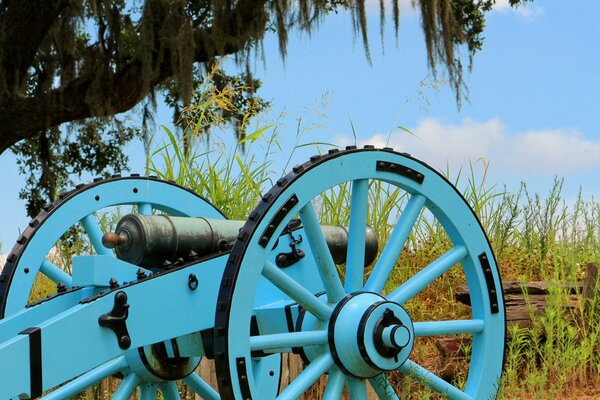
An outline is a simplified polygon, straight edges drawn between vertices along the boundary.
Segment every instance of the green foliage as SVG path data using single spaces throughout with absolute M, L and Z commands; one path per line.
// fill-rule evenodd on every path
M 89 174 L 106 177 L 113 173 L 118 173 L 127 169 L 128 158 L 123 152 L 123 147 L 133 139 L 140 136 L 140 131 L 122 124 L 111 124 L 106 121 L 98 119 L 90 119 L 78 125 L 70 132 L 62 132 L 57 127 L 41 132 L 34 137 L 23 141 L 12 147 L 12 151 L 16 155 L 19 172 L 27 177 L 25 187 L 20 190 L 19 198 L 25 200 L 28 215 L 32 217 L 38 214 L 44 204 L 54 201 L 60 193 L 75 185 L 73 180 L 81 180 L 82 175 Z
M 567 307 L 573 300 L 563 283 L 580 280 L 583 276 L 585 262 L 597 259 L 600 249 L 600 204 L 593 199 L 585 201 L 581 193 L 575 202 L 569 203 L 562 196 L 562 180 L 556 179 L 546 195 L 530 194 L 525 183 L 516 193 L 486 185 L 488 162 L 479 161 L 469 165 L 469 170 L 447 175 L 456 183 L 481 220 L 496 251 L 502 277 L 507 280 L 543 280 L 549 283 L 548 307 L 543 315 L 534 315 L 533 327 L 525 330 L 511 325 L 506 346 L 505 372 L 500 385 L 499 398 L 565 398 L 572 387 L 596 384 L 600 368 L 600 323 L 584 314 L 584 304 L 597 312 L 600 307 L 600 298 L 597 294 L 588 304 L 579 298 L 579 307 Z M 187 153 L 182 150 L 182 138 L 164 127 L 168 141 L 149 155 L 149 172 L 193 189 L 223 211 L 229 218 L 244 219 L 259 202 L 262 195 L 282 173 L 276 163 L 282 154 L 291 154 L 300 146 L 321 147 L 314 143 L 305 143 L 301 127 L 296 132 L 298 144 L 291 149 L 283 149 L 278 139 L 278 124 L 258 128 L 244 139 L 248 149 L 243 153 L 240 145 L 229 148 L 213 136 L 206 140 L 194 142 Z M 447 250 L 451 244 L 438 223 L 424 211 L 414 228 L 390 280 L 392 286 L 402 282 Z M 453 295 L 454 289 L 464 282 L 464 277 L 452 270 L 442 276 L 421 295 L 405 305 L 415 320 L 457 319 L 469 317 L 470 310 L 456 306 Z M 376 230 L 380 243 L 385 243 L 407 200 L 407 194 L 386 183 L 376 182 L 369 186 L 368 223 Z M 350 185 L 341 185 L 315 199 L 313 203 L 322 223 L 347 225 L 350 196 Z M 409 399 L 442 399 L 399 375 L 392 375 L 390 379 Z M 93 399 L 107 398 L 116 385 L 109 381 L 86 391 L 82 398 Z M 81 240 L 67 244 L 58 254 L 67 261 L 72 254 L 89 251 L 89 244 Z M 412 356 L 425 361 L 437 357 L 435 349 L 421 343 Z M 106 230 L 113 226 L 119 215 L 117 211 L 99 219 Z M 318 398 L 324 389 L 318 385 L 306 394 L 306 398 Z M 466 373 L 458 371 L 454 384 L 460 387 L 466 383 Z M 38 296 L 43 296 L 48 285 L 41 281 Z M 470 345 L 466 343 L 461 346 L 464 353 L 470 354 Z M 58 259 L 56 263 L 67 270 L 69 264 Z
M 127 159 L 121 148 L 134 137 L 147 135 L 145 129 L 124 128 L 115 115 L 143 103 L 133 114 L 140 113 L 145 128 L 159 93 L 173 109 L 186 151 L 189 147 L 190 118 L 185 112 L 187 105 L 205 103 L 205 84 L 211 85 L 214 91 L 229 91 L 227 107 L 205 108 L 211 118 L 205 118 L 202 126 L 192 127 L 196 134 L 208 133 L 211 127 L 225 123 L 234 125 L 237 139 L 245 138 L 248 119 L 266 108 L 269 104 L 255 94 L 262 83 L 252 77 L 248 62 L 268 30 L 275 31 L 279 36 L 281 55 L 285 56 L 289 29 L 297 29 L 309 32 L 317 27 L 323 16 L 341 10 L 350 10 L 356 31 L 362 37 L 368 59 L 366 4 L 364 0 L 290 1 L 263 2 L 193 1 L 176 0 L 166 1 L 147 0 L 143 1 L 76 0 L 44 3 L 41 10 L 26 2 L 5 2 L 0 10 L 0 110 L 0 153 L 11 146 L 19 161 L 20 172 L 28 176 L 27 185 L 19 195 L 27 201 L 28 215 L 35 215 L 42 204 L 53 201 L 60 190 L 81 174 L 125 170 Z M 486 14 L 494 0 L 416 1 L 412 6 L 420 8 L 430 67 L 434 72 L 439 64 L 447 69 L 450 83 L 460 100 L 464 90 L 460 47 L 466 47 L 470 59 L 482 46 Z M 229 75 L 215 68 L 220 57 L 234 54 L 241 65 L 246 61 L 246 71 L 237 75 Z M 382 32 L 386 14 L 391 14 L 398 34 L 400 8 L 397 0 L 387 12 L 383 0 L 380 4 Z M 38 28 L 32 33 L 26 25 L 15 24 L 12 15 L 31 22 Z M 511 0 L 511 5 L 517 6 L 521 1 Z M 68 129 L 58 127 L 70 122 Z
M 16 156 L 20 173 L 27 176 L 26 185 L 19 193 L 20 198 L 26 200 L 27 214 L 32 217 L 38 214 L 44 204 L 54 201 L 60 193 L 70 187 L 84 175 L 89 174 L 106 177 L 127 170 L 128 158 L 123 151 L 123 147 L 138 137 L 147 140 L 144 136 L 145 129 L 133 128 L 117 118 L 109 120 L 94 118 L 78 123 L 73 123 L 65 133 L 56 127 L 40 133 L 32 138 L 24 140 L 10 148 Z M 253 92 L 261 86 L 261 81 L 251 78 L 247 73 L 236 76 L 227 75 L 215 65 L 207 76 L 198 71 L 193 78 L 199 82 L 195 93 L 193 106 L 185 107 L 177 99 L 172 84 L 165 87 L 167 104 L 174 109 L 180 134 L 183 139 L 182 148 L 186 153 L 190 147 L 190 141 L 194 141 L 197 136 L 208 135 L 211 129 L 221 128 L 232 124 L 243 148 L 247 125 L 254 117 L 265 110 L 269 104 Z
M 596 295 L 589 301 L 578 298 L 578 306 L 572 307 L 573 297 L 565 288 L 565 283 L 583 279 L 585 263 L 598 259 L 600 252 L 600 204 L 595 199 L 585 200 L 581 192 L 575 202 L 567 202 L 562 195 L 563 181 L 556 178 L 546 195 L 530 193 L 525 183 L 515 192 L 486 184 L 489 163 L 480 160 L 463 171 L 447 172 L 448 177 L 455 182 L 482 222 L 495 249 L 502 276 L 505 280 L 546 281 L 549 287 L 546 311 L 541 315 L 533 315 L 534 324 L 529 330 L 511 326 L 506 346 L 505 372 L 500 385 L 499 399 L 541 398 L 565 398 L 573 387 L 596 385 L 600 371 L 600 323 L 597 318 L 588 318 L 600 309 L 600 296 Z M 149 155 L 148 172 L 190 188 L 203 196 L 233 219 L 245 219 L 280 174 L 281 154 L 290 154 L 304 146 L 311 146 L 318 150 L 323 146 L 317 142 L 305 143 L 304 125 L 298 123 L 296 144 L 290 149 L 283 149 L 278 139 L 279 125 L 275 123 L 252 130 L 243 141 L 248 145 L 244 153 L 240 145 L 229 147 L 213 135 L 206 140 L 192 141 L 188 153 L 183 150 L 183 138 L 163 126 L 168 141 Z M 445 252 L 452 245 L 438 223 L 425 211 L 419 219 L 390 279 L 390 286 L 396 286 Z M 452 269 L 437 280 L 420 295 L 405 305 L 415 320 L 458 319 L 470 317 L 469 309 L 456 304 L 453 291 L 465 281 L 459 269 Z M 375 229 L 380 243 L 385 243 L 408 198 L 407 194 L 387 183 L 373 182 L 369 188 L 368 223 Z M 314 199 L 313 203 L 323 224 L 347 224 L 349 219 L 350 185 L 341 185 Z M 441 399 L 409 380 L 392 374 L 392 383 L 411 399 Z M 71 242 L 66 240 L 58 255 L 66 260 L 74 253 L 89 251 L 89 245 L 83 240 Z M 413 358 L 425 361 L 437 358 L 436 349 L 426 342 L 415 348 Z M 104 399 L 115 387 L 104 381 L 104 393 L 97 386 L 88 390 L 83 398 Z M 40 297 L 52 292 L 47 282 L 37 283 L 33 293 Z M 118 217 L 118 211 L 99 220 L 104 227 L 112 226 Z M 324 389 L 318 385 L 307 393 L 307 398 L 318 398 Z M 454 384 L 460 387 L 465 384 L 467 376 L 459 370 Z M 201 108 L 186 111 L 202 117 Z M 68 262 L 57 260 L 57 264 L 68 270 Z M 466 343 L 461 348 L 467 355 L 470 351 L 470 345 Z
M 166 89 L 165 101 L 174 111 L 173 119 L 184 138 L 184 149 L 189 149 L 189 137 L 208 134 L 212 128 L 220 128 L 227 124 L 233 125 L 236 137 L 243 145 L 246 134 L 246 128 L 251 119 L 267 109 L 271 104 L 256 94 L 262 84 L 260 80 L 254 79 L 248 71 L 234 76 L 228 74 L 214 61 L 207 68 L 207 75 L 196 69 L 193 77 L 195 90 L 189 107 L 178 98 L 174 86 L 175 81 L 171 80 L 165 85 Z
M 212 143 L 216 148 L 199 151 L 196 147 L 187 152 L 183 151 L 183 139 L 179 138 L 167 128 L 163 126 L 169 141 L 153 153 L 150 159 L 148 172 L 157 176 L 162 179 L 171 180 L 200 194 L 224 213 L 229 219 L 245 219 L 259 201 L 263 188 L 272 184 L 273 172 L 269 169 L 271 161 L 259 161 L 256 156 L 241 151 L 241 147 L 236 147 L 227 153 L 221 143 Z M 268 155 L 275 144 L 275 135 L 266 143 Z
M 594 385 L 600 372 L 600 322 L 588 316 L 600 309 L 600 299 L 597 295 L 588 303 L 579 297 L 577 307 L 572 307 L 573 297 L 565 288 L 565 283 L 581 280 L 585 272 L 584 267 L 587 262 L 597 260 L 600 253 L 600 205 L 595 199 L 585 200 L 581 193 L 575 202 L 567 202 L 562 195 L 563 180 L 556 179 L 546 195 L 529 193 L 525 183 L 515 192 L 487 184 L 488 162 L 482 160 L 469 165 L 468 170 L 447 174 L 457 185 L 482 222 L 495 250 L 502 276 L 505 280 L 544 281 L 548 283 L 547 307 L 543 315 L 533 315 L 533 327 L 525 330 L 510 325 L 506 351 L 505 373 L 500 384 L 499 398 L 519 399 L 535 393 L 535 398 L 564 398 L 573 387 Z M 170 142 L 152 155 L 151 172 L 194 189 L 225 211 L 229 217 L 244 219 L 259 201 L 261 193 L 268 190 L 281 171 L 274 170 L 275 159 L 282 154 L 291 154 L 297 147 L 285 150 L 279 147 L 276 124 L 248 136 L 249 148 L 245 154 L 238 149 L 227 151 L 218 143 L 211 143 L 211 150 L 203 142 L 186 158 L 175 135 L 169 134 Z M 437 221 L 425 211 L 419 219 L 390 279 L 390 288 L 398 285 L 445 252 L 452 245 Z M 459 269 L 451 269 L 414 300 L 405 305 L 415 320 L 458 319 L 470 317 L 469 309 L 456 304 L 453 291 L 465 281 Z M 381 243 L 385 243 L 408 198 L 405 193 L 387 183 L 371 182 L 369 189 L 368 223 L 374 228 Z M 312 200 L 322 224 L 347 224 L 349 219 L 350 185 L 343 184 Z M 392 378 L 395 386 L 410 394 L 407 398 L 439 398 L 410 381 L 394 374 Z M 413 356 L 426 362 L 437 356 L 435 349 L 428 349 L 427 344 L 414 352 Z M 318 398 L 323 390 L 322 384 L 318 384 L 307 393 L 307 398 Z M 459 371 L 454 384 L 460 387 L 466 382 L 466 375 Z M 470 344 L 465 342 L 463 352 L 470 353 Z M 592 313 L 584 312 L 585 304 L 592 308 Z
M 144 100 L 154 102 L 157 91 L 167 88 L 172 102 L 191 103 L 202 65 L 210 65 L 223 56 L 234 55 L 242 65 L 256 54 L 267 30 L 278 34 L 281 55 L 285 58 L 289 31 L 293 29 L 309 32 L 316 29 L 326 14 L 343 10 L 349 11 L 357 34 L 361 36 L 368 59 L 367 6 L 366 0 L 232 1 L 181 0 L 159 1 L 63 0 L 41 3 L 38 7 L 27 2 L 2 2 L 0 9 L 0 107 L 7 112 L 0 116 L 0 153 L 17 142 L 64 123 L 95 117 L 109 118 L 131 109 Z M 435 71 L 440 66 L 446 69 L 452 87 L 460 100 L 464 86 L 461 49 L 465 47 L 470 59 L 482 47 L 486 13 L 490 11 L 494 0 L 413 1 L 412 6 L 420 10 L 430 70 Z M 399 0 L 393 0 L 391 10 L 386 10 L 384 1 L 379 2 L 382 37 L 386 14 L 393 18 L 397 36 L 401 11 Z M 14 20 L 26 20 L 37 27 L 33 32 L 25 24 L 15 24 Z M 511 0 L 511 5 L 516 6 L 527 0 Z M 33 119 L 25 110 L 35 113 Z M 244 79 L 252 82 L 248 74 Z

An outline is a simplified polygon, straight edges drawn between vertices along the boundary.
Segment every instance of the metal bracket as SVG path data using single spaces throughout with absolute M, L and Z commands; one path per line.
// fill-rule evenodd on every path
M 490 305 L 490 310 L 493 315 L 499 313 L 498 297 L 498 293 L 496 291 L 496 287 L 493 274 L 487 254 L 484 252 L 478 256 L 483 272 L 485 279 Z
M 380 160 L 376 162 L 376 170 L 379 171 L 390 172 L 399 175 L 403 176 L 416 182 L 419 184 L 422 184 L 425 178 L 425 176 L 419 172 L 412 169 L 406 166 L 391 162 L 388 162 Z
M 123 349 L 128 349 L 131 344 L 131 339 L 127 330 L 126 321 L 128 317 L 128 310 L 129 306 L 127 303 L 127 296 L 125 292 L 119 291 L 115 296 L 113 309 L 109 313 L 101 315 L 98 320 L 99 325 L 111 329 L 117 337 L 119 347 Z
M 274 231 L 276 227 L 280 224 L 285 217 L 291 210 L 299 201 L 297 196 L 294 193 L 286 202 L 277 212 L 263 233 L 259 241 L 259 245 L 261 245 L 265 249 L 267 244 L 275 232 Z M 268 202 L 268 200 L 271 196 L 268 194 L 263 197 L 263 201 Z
M 291 266 L 303 258 L 304 258 L 305 254 L 303 251 L 297 248 L 298 244 L 302 243 L 303 239 L 301 235 L 298 235 L 298 239 L 294 237 L 291 230 L 288 228 L 283 232 L 288 234 L 292 242 L 289 245 L 292 252 L 280 253 L 276 256 L 276 265 L 281 268 L 285 268 Z
M 393 357 L 396 362 L 398 361 L 398 354 L 400 353 L 400 349 L 395 349 L 385 346 L 383 342 L 382 335 L 384 328 L 388 327 L 394 324 L 402 325 L 401 321 L 389 308 L 384 311 L 383 316 L 380 320 L 376 323 L 373 335 L 373 339 L 377 352 L 381 355 L 389 358 Z

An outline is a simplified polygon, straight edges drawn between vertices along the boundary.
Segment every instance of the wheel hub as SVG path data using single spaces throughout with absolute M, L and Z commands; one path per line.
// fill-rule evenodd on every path
M 409 358 L 414 342 L 414 331 L 411 319 L 401 305 L 388 301 L 378 294 L 366 292 L 360 292 L 349 295 L 337 305 L 329 322 L 328 331 L 330 350 L 336 364 L 346 374 L 361 378 L 369 378 L 377 375 L 384 371 L 389 371 L 397 369 Z

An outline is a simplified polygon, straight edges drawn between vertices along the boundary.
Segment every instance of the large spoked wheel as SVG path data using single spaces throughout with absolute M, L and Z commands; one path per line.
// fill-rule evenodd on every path
M 44 207 L 43 211 L 33 219 L 10 253 L 0 279 L 0 317 L 5 318 L 25 308 L 30 301 L 30 294 L 37 279 L 53 281 L 57 287 L 51 295 L 86 289 L 72 287 L 72 277 L 67 266 L 59 267 L 52 260 L 52 249 L 68 230 L 81 225 L 91 248 L 91 254 L 115 256 L 113 252 L 102 244 L 102 231 L 99 219 L 101 211 L 116 211 L 113 207 L 122 206 L 126 213 L 133 211 L 148 215 L 157 212 L 177 216 L 203 217 L 216 219 L 224 218 L 223 214 L 207 201 L 194 193 L 173 183 L 151 177 L 146 178 L 133 175 L 129 177 L 115 176 L 109 179 L 97 179 L 92 184 L 78 186 L 55 202 Z M 183 379 L 189 387 L 204 398 L 219 399 L 218 393 L 193 371 L 201 358 L 169 359 L 165 354 L 165 344 L 158 344 L 142 349 L 133 349 L 127 355 L 128 365 L 118 365 L 114 363 L 107 363 L 70 382 L 50 394 L 50 398 L 67 398 L 76 394 L 98 380 L 113 374 L 121 374 L 123 378 L 113 398 L 122 399 L 128 398 L 139 386 L 141 399 L 156 399 L 159 390 L 164 399 L 179 399 L 176 380 Z M 89 296 L 103 287 L 91 287 L 86 291 Z M 57 308 L 56 313 L 65 311 Z
M 330 151 L 328 155 L 312 157 L 310 162 L 296 167 L 265 196 L 242 230 L 229 258 L 220 290 L 215 327 L 215 349 L 220 392 L 223 399 L 260 398 L 253 361 L 260 352 L 271 353 L 293 351 L 303 355 L 306 366 L 279 394 L 278 399 L 296 399 L 323 376 L 327 375 L 323 398 L 340 398 L 346 385 L 351 399 L 366 399 L 368 383 L 381 399 L 402 398 L 401 390 L 390 383 L 399 375 L 449 399 L 487 399 L 495 397 L 503 365 L 505 320 L 500 278 L 490 245 L 476 216 L 456 189 L 438 173 L 419 161 L 388 149 L 376 150 L 368 146 L 364 149 L 348 148 L 344 151 Z M 401 189 L 408 199 L 386 243 L 380 243 L 381 252 L 371 271 L 364 272 L 366 216 L 379 211 L 369 204 L 369 185 L 380 182 Z M 315 211 L 322 192 L 341 193 L 340 186 L 350 183 L 351 189 L 347 254 L 343 281 L 330 254 Z M 471 338 L 468 374 L 464 383 L 448 383 L 414 359 L 420 342 L 436 337 L 454 336 Z M 398 281 L 394 278 L 402 251 L 409 251 L 407 240 L 418 218 L 424 210 L 443 227 L 450 243 L 446 252 L 408 278 Z M 459 272 L 468 285 L 472 306 L 469 317 L 459 319 L 429 318 L 410 304 L 444 275 Z M 297 217 L 301 220 L 306 254 L 319 274 L 309 278 L 291 274 L 275 265 L 273 250 L 291 220 Z M 280 291 L 288 320 L 293 303 L 299 305 L 299 317 L 284 329 L 271 328 L 267 334 L 259 334 L 251 326 L 260 314 L 253 306 L 265 280 Z M 313 281 L 320 279 L 324 293 L 315 294 Z
M 24 308 L 28 303 L 31 291 L 38 273 L 58 284 L 70 288 L 72 284 L 71 276 L 63 269 L 55 265 L 52 261 L 51 250 L 70 228 L 80 225 L 84 230 L 95 254 L 115 256 L 113 252 L 102 244 L 103 233 L 98 220 L 98 211 L 117 206 L 137 206 L 136 212 L 149 215 L 156 211 L 176 216 L 202 216 L 208 218 L 224 218 L 223 214 L 208 202 L 191 191 L 171 183 L 152 178 L 115 176 L 109 179 L 99 179 L 89 185 L 80 185 L 53 203 L 46 205 L 40 214 L 32 220 L 9 254 L 0 279 L 0 319 L 8 316 Z

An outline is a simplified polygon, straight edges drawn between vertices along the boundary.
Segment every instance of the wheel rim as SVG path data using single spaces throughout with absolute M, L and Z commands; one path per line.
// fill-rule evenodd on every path
M 70 276 L 46 259 L 50 250 L 69 228 L 79 223 L 83 225 L 96 254 L 114 255 L 113 251 L 104 247 L 101 242 L 102 233 L 93 212 L 113 206 L 136 205 L 139 212 L 148 215 L 155 210 L 175 216 L 203 217 L 217 219 L 225 218 L 221 212 L 207 201 L 193 192 L 170 182 L 133 175 L 129 177 L 116 176 L 105 180 L 98 179 L 88 185 L 81 185 L 52 204 L 45 206 L 43 211 L 33 219 L 10 253 L 7 263 L 2 271 L 0 286 L 0 317 L 9 316 L 27 306 L 29 296 L 38 273 L 44 274 L 51 279 L 65 285 L 58 288 L 59 292 L 70 287 Z M 52 392 L 51 398 L 71 397 L 89 386 L 89 382 L 96 382 L 118 372 L 124 378 L 113 396 L 117 399 L 127 399 L 138 387 L 142 399 L 156 399 L 159 390 L 164 399 L 180 399 L 174 376 L 158 377 L 153 369 L 145 365 L 157 344 L 145 349 L 133 349 L 126 356 L 128 360 L 121 365 L 111 362 L 100 366 Z M 184 372 L 175 379 L 183 379 L 193 391 L 207 399 L 219 399 L 218 393 L 207 384 L 194 370 L 201 358 L 197 357 L 188 360 L 178 359 Z
M 398 367 L 399 371 L 433 390 L 457 399 L 491 398 L 496 393 L 502 368 L 504 349 L 504 308 L 499 274 L 489 243 L 475 215 L 458 191 L 438 173 L 419 161 L 391 150 L 359 149 L 350 148 L 342 152 L 331 151 L 329 155 L 312 157 L 310 162 L 297 167 L 277 184 L 263 199 L 244 227 L 233 249 L 224 274 L 218 302 L 224 306 L 217 310 L 215 349 L 221 355 L 216 360 L 222 398 L 257 398 L 251 365 L 251 341 L 248 327 L 254 311 L 252 307 L 259 282 L 266 279 L 289 295 L 324 325 L 330 323 L 333 312 L 345 296 L 362 291 L 380 293 L 384 287 L 412 228 L 423 208 L 428 209 L 444 228 L 453 245 L 451 249 L 379 301 L 403 305 L 460 261 L 471 295 L 472 315 L 469 320 L 453 321 L 415 321 L 413 330 L 416 337 L 449 334 L 469 334 L 473 339 L 468 377 L 464 389 L 456 388 L 409 359 Z M 361 262 L 364 258 L 364 231 L 368 201 L 368 184 L 375 179 L 398 187 L 411 196 L 366 283 Z M 298 287 L 273 265 L 271 251 L 279 235 L 290 220 L 297 213 L 300 217 L 317 264 L 322 265 L 319 271 L 328 301 L 320 301 L 313 294 Z M 363 398 L 366 380 L 352 377 L 345 365 L 332 356 L 333 346 L 321 337 L 326 328 L 294 332 L 296 345 L 304 340 L 308 349 L 322 348 L 321 354 L 312 354 L 309 366 L 281 393 L 281 398 L 293 398 L 300 395 L 324 373 L 329 375 L 324 397 L 338 398 L 346 381 L 352 398 Z M 341 282 L 318 233 L 318 222 L 311 201 L 322 193 L 345 182 L 352 182 L 349 236 L 345 284 Z M 394 393 L 384 374 L 371 377 L 370 382 L 380 396 Z M 378 372 L 388 369 L 380 366 Z

